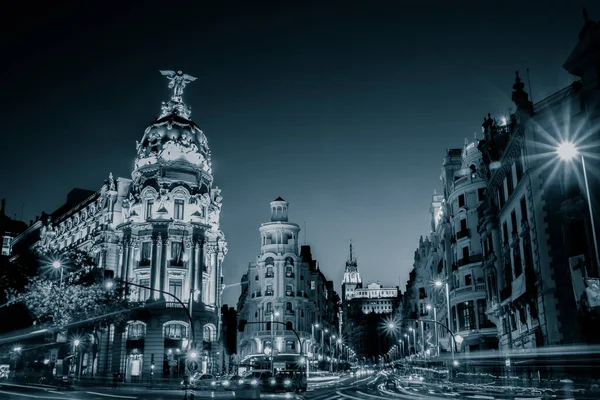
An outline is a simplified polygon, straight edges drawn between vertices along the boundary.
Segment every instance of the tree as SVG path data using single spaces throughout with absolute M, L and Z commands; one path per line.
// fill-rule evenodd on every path
M 38 274 L 30 279 L 22 292 L 12 290 L 9 295 L 9 301 L 20 302 L 25 305 L 36 322 L 43 324 L 50 323 L 53 327 L 61 329 L 75 323 L 82 323 L 82 327 L 97 328 L 103 327 L 110 323 L 121 321 L 126 317 L 127 307 L 125 288 L 121 283 L 115 283 L 110 291 L 105 287 L 104 276 L 104 270 L 98 267 L 90 255 L 82 251 L 74 250 L 62 256 L 63 280 L 52 274 L 40 268 Z

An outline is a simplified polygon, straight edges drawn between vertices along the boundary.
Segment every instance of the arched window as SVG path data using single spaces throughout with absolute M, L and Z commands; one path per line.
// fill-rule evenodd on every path
M 291 321 L 287 321 L 286 324 L 286 330 L 292 330 L 293 328 L 293 323 Z
M 273 285 L 267 285 L 265 293 L 265 296 L 270 296 L 274 295 L 273 289 Z
M 187 338 L 187 324 L 180 321 L 173 321 L 171 322 L 167 322 L 164 326 L 164 338 L 171 339 L 180 339 Z
M 133 321 L 135 322 L 130 322 L 127 327 L 126 336 L 128 340 L 133 340 L 140 339 L 145 337 L 146 326 L 143 322 L 139 321 Z
M 292 285 L 286 285 L 286 296 L 293 296 L 293 290 L 294 290 Z
M 216 341 L 216 329 L 214 325 L 210 324 L 206 324 L 203 328 L 203 340 L 206 342 L 212 342 Z
M 265 277 L 269 278 L 270 277 L 274 277 L 274 270 L 272 266 L 268 266 L 266 270 L 266 272 Z
M 473 163 L 470 167 L 471 173 L 474 174 L 476 173 L 477 169 L 475 165 Z
M 270 266 L 274 265 L 274 259 L 271 257 L 269 257 L 265 259 L 265 265 L 267 266 L 272 265 Z
M 294 266 L 294 262 L 293 258 L 289 257 L 288 256 L 285 260 L 285 264 L 288 265 Z
M 294 276 L 293 267 L 288 265 L 287 267 L 286 265 L 286 277 L 291 278 L 295 277 Z

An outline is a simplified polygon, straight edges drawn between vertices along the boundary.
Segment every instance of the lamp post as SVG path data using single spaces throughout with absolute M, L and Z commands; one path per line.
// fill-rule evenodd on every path
M 564 161 L 570 161 L 579 155 L 581 160 L 588 207 L 593 238 L 594 252 L 596 263 L 596 267 L 600 270 L 600 260 L 598 252 L 598 245 L 592 206 L 586 168 L 584 155 L 578 151 L 577 147 L 572 143 L 567 141 L 562 143 L 557 147 L 556 151 L 560 159 Z
M 332 346 L 332 340 L 334 340 L 336 339 L 336 335 L 330 335 L 329 340 L 330 357 L 329 355 L 330 363 L 330 372 L 333 372 L 333 357 L 335 353 L 334 349 Z
M 279 312 L 276 311 L 271 313 L 271 373 L 274 374 L 274 363 L 275 349 L 275 345 L 274 326 L 275 326 L 274 322 L 274 318 L 275 316 L 279 316 Z
M 434 331 L 436 347 L 436 355 L 440 356 L 439 355 L 439 339 L 438 335 L 437 324 L 434 324 Z M 434 316 L 434 320 L 437 321 L 437 310 L 435 306 L 432 306 L 428 304 L 425 308 L 429 311 L 433 309 Z
M 449 299 L 449 287 L 448 282 L 443 283 L 443 282 L 439 280 L 435 282 L 435 286 L 438 287 L 442 287 L 440 286 L 445 285 L 446 302 L 447 306 L 447 313 L 448 327 L 451 332 L 453 332 L 452 322 L 451 315 L 451 311 Z M 455 346 L 454 339 L 450 345 L 452 353 L 452 358 L 454 362 L 455 356 Z

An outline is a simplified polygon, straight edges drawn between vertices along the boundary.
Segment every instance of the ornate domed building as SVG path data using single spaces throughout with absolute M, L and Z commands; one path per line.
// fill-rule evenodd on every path
M 183 101 L 182 94 L 186 85 L 196 79 L 179 71 L 160 71 L 168 80 L 173 92 L 171 99 L 162 105 L 161 114 L 145 131 L 141 141 L 136 146 L 137 153 L 131 179 L 110 177 L 98 192 L 75 190 L 68 195 L 67 204 L 50 215 L 46 221 L 40 221 L 30 226 L 24 237 L 37 229 L 40 238 L 33 247 L 42 251 L 63 252 L 74 248 L 94 253 L 99 266 L 113 272 L 115 278 L 131 282 L 135 287 L 129 301 L 148 305 L 140 317 L 120 326 L 114 325 L 98 338 L 100 350 L 97 357 L 83 356 L 82 369 L 94 375 L 121 373 L 127 381 L 141 380 L 152 375 L 156 378 L 183 376 L 185 351 L 192 340 L 200 351 L 199 372 L 220 372 L 217 340 L 220 330 L 220 313 L 222 285 L 222 264 L 227 251 L 227 244 L 219 223 L 222 200 L 220 189 L 212 185 L 211 155 L 204 132 L 190 119 L 191 109 Z M 187 313 L 181 303 L 190 311 L 193 327 Z

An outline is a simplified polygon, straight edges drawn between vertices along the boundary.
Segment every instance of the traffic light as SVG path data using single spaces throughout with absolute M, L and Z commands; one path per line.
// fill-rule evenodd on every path
M 239 332 L 243 332 L 245 328 L 245 326 L 247 322 L 248 321 L 244 319 L 240 319 L 238 323 L 238 330 Z

